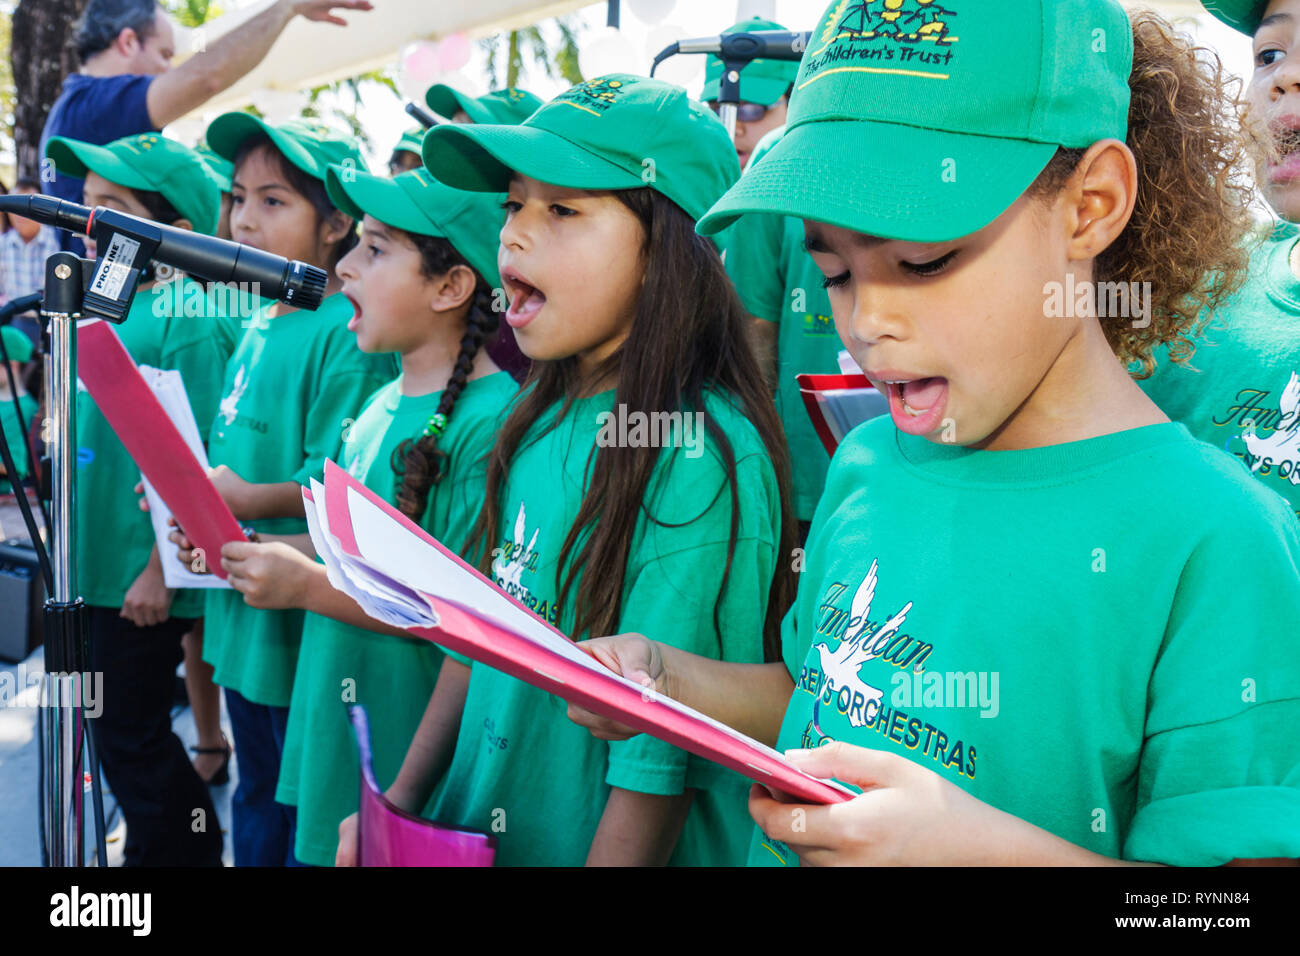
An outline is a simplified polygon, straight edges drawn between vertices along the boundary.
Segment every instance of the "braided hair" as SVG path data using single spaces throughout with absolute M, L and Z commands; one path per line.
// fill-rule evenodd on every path
M 477 354 L 497 330 L 499 317 L 492 307 L 492 290 L 489 284 L 445 238 L 428 236 L 407 232 L 406 236 L 421 254 L 421 274 L 429 278 L 444 275 L 455 266 L 463 265 L 474 270 L 476 286 L 455 366 L 436 410 L 421 436 L 404 441 L 394 449 L 390 464 L 401 483 L 396 493 L 396 502 L 401 512 L 418 523 L 426 511 L 430 490 L 446 475 L 448 455 L 439 448 L 439 440 L 449 421 L 455 404 L 465 388 Z

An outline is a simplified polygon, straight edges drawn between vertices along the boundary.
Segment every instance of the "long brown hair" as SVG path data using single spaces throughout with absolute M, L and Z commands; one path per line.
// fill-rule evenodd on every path
M 731 515 L 727 560 L 713 610 L 714 630 L 721 635 L 720 607 L 731 573 L 740 520 L 735 453 L 731 442 L 705 406 L 705 393 L 720 389 L 755 426 L 775 469 L 780 495 L 781 519 L 775 572 L 769 589 L 764 628 L 765 660 L 780 660 L 779 623 L 793 600 L 796 585 L 791 559 L 797 536 L 792 507 L 789 457 L 781 425 L 753 351 L 750 321 L 712 243 L 696 235 L 692 218 L 660 192 L 644 188 L 613 192 L 643 223 L 645 278 L 629 334 L 620 348 L 584 379 L 574 357 L 534 363 L 521 396 L 503 426 L 488 460 L 486 501 L 470 534 L 466 553 L 477 553 L 480 570 L 490 574 L 491 550 L 502 526 L 502 490 L 511 463 L 534 422 L 552 405 L 562 401 L 558 422 L 584 387 L 617 374 L 616 402 L 633 412 L 701 412 L 705 430 L 725 464 Z M 557 594 L 562 607 L 578 578 L 573 635 L 601 636 L 616 633 L 631 542 L 640 516 L 665 527 L 647 509 L 644 497 L 661 449 L 653 447 L 592 447 L 587 463 L 591 479 L 557 560 Z M 713 504 L 702 502 L 701 514 Z
M 443 416 L 443 427 L 450 421 L 455 405 L 466 385 L 478 352 L 497 330 L 498 316 L 491 306 L 492 290 L 488 283 L 452 245 L 447 239 L 408 232 L 390 227 L 412 243 L 421 256 L 420 272 L 426 278 L 443 276 L 458 264 L 470 268 L 476 280 L 476 286 L 465 321 L 466 326 L 454 368 L 437 407 L 436 414 Z M 394 449 L 389 463 L 400 480 L 395 501 L 402 512 L 418 523 L 423 517 L 431 489 L 447 474 L 448 456 L 439 446 L 439 433 L 409 437 Z

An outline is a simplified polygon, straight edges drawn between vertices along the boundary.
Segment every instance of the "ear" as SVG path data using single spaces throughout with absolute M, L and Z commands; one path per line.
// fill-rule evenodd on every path
M 141 47 L 139 36 L 133 28 L 127 27 L 121 30 L 117 36 L 114 43 L 118 53 L 127 58 L 134 57 Z
M 1094 259 L 1113 243 L 1130 221 L 1136 201 L 1138 182 L 1136 162 L 1132 153 L 1125 144 L 1114 138 L 1094 143 L 1087 151 L 1072 175 L 1062 198 L 1066 204 L 1067 222 L 1070 233 L 1068 248 L 1069 259 L 1078 261 Z
M 174 228 L 190 231 L 194 231 L 194 227 L 191 221 L 183 217 L 176 220 L 170 225 Z
M 454 266 L 441 276 L 437 277 L 433 280 L 433 292 L 430 302 L 430 309 L 435 312 L 446 312 L 460 308 L 472 301 L 477 285 L 477 279 L 472 269 L 462 264 Z
M 323 246 L 329 246 L 339 242 L 354 228 L 355 222 L 351 217 L 340 211 L 336 210 L 320 223 L 320 241 Z

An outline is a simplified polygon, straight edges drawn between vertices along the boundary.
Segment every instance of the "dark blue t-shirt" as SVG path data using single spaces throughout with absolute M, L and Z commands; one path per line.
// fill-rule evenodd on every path
M 51 108 L 40 140 L 40 155 L 44 163 L 46 143 L 53 136 L 58 135 L 102 145 L 123 137 L 157 130 L 149 116 L 147 106 L 147 90 L 155 76 L 127 74 L 107 77 L 94 77 L 76 73 L 66 77 L 60 95 Z M 51 179 L 46 174 L 41 176 L 43 192 L 76 203 L 82 202 L 83 180 L 59 173 Z M 61 244 L 67 249 L 70 234 L 61 231 Z

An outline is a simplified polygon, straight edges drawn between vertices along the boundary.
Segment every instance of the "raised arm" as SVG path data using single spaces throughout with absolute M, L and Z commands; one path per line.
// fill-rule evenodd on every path
M 278 0 L 266 9 L 215 41 L 205 50 L 197 53 L 178 67 L 157 76 L 148 88 L 147 107 L 152 124 L 160 128 L 201 106 L 251 71 L 263 60 L 288 23 L 298 14 L 309 20 L 346 25 L 346 21 L 333 14 L 334 9 L 367 11 L 373 8 L 369 0 Z

